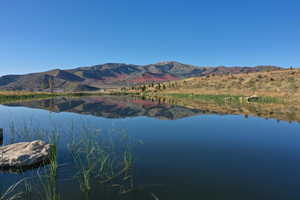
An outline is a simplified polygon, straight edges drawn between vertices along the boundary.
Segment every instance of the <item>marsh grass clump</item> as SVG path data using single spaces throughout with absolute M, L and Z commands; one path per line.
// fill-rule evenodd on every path
M 109 186 L 112 188 L 118 188 L 120 194 L 128 192 L 133 186 L 131 170 L 133 167 L 133 156 L 131 150 L 131 146 L 132 144 L 128 136 L 128 134 L 119 130 L 114 130 L 108 133 L 103 133 L 98 130 L 94 131 L 85 128 L 82 135 L 83 136 L 76 145 L 74 142 L 70 148 L 73 156 L 74 162 L 77 166 L 78 170 L 76 177 L 79 182 L 81 190 L 87 196 L 89 196 L 92 189 L 93 189 L 92 182 L 96 182 L 104 186 Z
M 55 175 L 50 172 L 49 175 L 39 175 L 38 178 L 40 183 L 41 190 L 39 194 L 41 198 L 41 199 L 48 200 L 60 200 L 60 195 L 57 190 L 57 178 Z
M 48 134 L 48 140 L 51 145 L 51 152 L 48 169 L 47 170 L 44 176 L 39 176 L 43 191 L 41 195 L 45 200 L 60 200 L 60 196 L 57 190 L 57 177 L 59 165 L 58 162 L 58 152 L 57 148 L 59 145 L 60 136 L 58 131 L 59 130 L 55 129 Z
M 23 192 L 18 194 L 18 196 L 21 196 L 21 199 L 36 199 L 37 193 L 40 197 L 40 199 L 47 200 L 59 200 L 60 196 L 57 191 L 57 175 L 59 166 L 58 161 L 58 148 L 60 141 L 60 134 L 59 129 L 47 130 L 40 128 L 34 128 L 32 121 L 27 122 L 23 122 L 23 126 L 16 127 L 15 122 L 10 123 L 9 129 L 10 133 L 10 137 L 9 139 L 10 143 L 14 143 L 20 141 L 30 141 L 39 139 L 48 142 L 51 146 L 51 153 L 49 159 L 44 162 L 37 170 L 37 178 L 27 178 L 23 185 Z M 19 172 L 24 172 L 21 168 Z
M 50 134 L 45 137 L 45 138 L 51 145 L 51 152 L 49 160 L 44 166 L 37 171 L 38 182 L 39 188 L 40 186 L 39 194 L 41 199 L 48 200 L 61 200 L 60 195 L 57 189 L 58 175 L 58 170 L 59 166 L 58 161 L 58 149 L 60 137 L 59 138 L 59 133 L 56 129 L 47 133 Z
M 111 194 L 113 196 L 123 195 L 133 191 L 134 185 L 132 171 L 134 163 L 133 146 L 138 143 L 131 139 L 128 134 L 124 129 L 111 129 L 107 131 L 101 131 L 98 129 L 83 125 L 83 126 L 73 124 L 70 130 L 55 128 L 51 130 L 39 128 L 33 128 L 32 122 L 17 127 L 15 123 L 11 123 L 9 129 L 11 134 L 9 142 L 29 141 L 39 139 L 51 144 L 51 155 L 48 161 L 38 168 L 35 172 L 37 176 L 29 176 L 26 182 L 22 183 L 23 187 L 22 193 L 12 193 L 19 196 L 24 199 L 61 200 L 62 194 L 58 189 L 58 184 L 60 184 L 65 180 L 69 181 L 76 180 L 79 189 L 86 199 L 90 199 L 94 192 L 100 189 Z M 67 163 L 62 163 L 59 157 L 62 145 L 66 145 L 69 152 L 67 153 L 69 157 Z M 63 178 L 58 175 L 61 168 L 67 165 L 71 168 L 72 175 Z M 68 138 L 67 143 L 61 142 L 62 136 Z M 0 200 L 6 200 L 7 194 Z

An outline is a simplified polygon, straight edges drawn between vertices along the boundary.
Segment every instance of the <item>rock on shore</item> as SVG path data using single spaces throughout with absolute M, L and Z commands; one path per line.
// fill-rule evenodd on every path
M 43 163 L 49 161 L 49 160 L 51 153 L 51 145 L 44 142 L 40 140 L 35 140 L 37 141 L 28 142 L 24 142 L 12 144 L 1 147 L 0 148 L 0 168 L 18 168 L 29 167 Z

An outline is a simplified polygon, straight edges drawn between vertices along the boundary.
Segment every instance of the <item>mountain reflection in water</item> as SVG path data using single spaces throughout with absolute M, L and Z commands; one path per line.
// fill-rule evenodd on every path
M 108 118 L 117 118 L 136 117 L 141 116 L 154 117 L 160 119 L 174 120 L 177 119 L 201 114 L 201 110 L 188 108 L 180 106 L 148 100 L 143 100 L 143 99 L 125 96 L 88 96 L 90 97 L 74 98 L 62 97 L 50 99 L 29 101 L 25 102 L 5 104 L 8 106 L 20 106 L 33 108 L 44 109 L 54 112 L 69 112 L 90 115 Z
M 266 119 L 270 118 L 292 122 L 295 121 L 300 123 L 300 107 L 295 105 L 291 106 L 282 104 L 263 104 L 259 103 L 237 104 L 232 104 L 228 103 L 224 104 L 220 104 L 212 102 L 206 102 L 189 99 L 175 99 L 166 97 L 160 98 L 154 98 L 148 99 L 130 96 L 104 95 L 106 96 L 87 96 L 78 98 L 66 97 L 61 97 L 49 99 L 28 101 L 4 104 L 8 106 L 18 106 L 48 110 L 54 112 L 69 112 L 102 117 L 109 118 L 120 118 L 144 116 L 167 120 L 174 120 L 187 117 L 199 115 L 216 114 L 225 115 L 229 114 L 234 115 L 244 115 L 245 117 L 252 116 L 261 117 Z

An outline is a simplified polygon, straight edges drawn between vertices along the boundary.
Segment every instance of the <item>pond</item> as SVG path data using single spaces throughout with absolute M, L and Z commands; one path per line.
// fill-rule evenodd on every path
M 22 195 L 21 199 L 96 199 L 169 200 L 195 199 L 218 200 L 251 200 L 256 199 L 291 200 L 300 198 L 300 126 L 295 109 L 280 106 L 256 105 L 235 106 L 212 104 L 176 103 L 165 100 L 149 99 L 121 96 L 94 96 L 78 98 L 62 97 L 50 99 L 14 102 L 0 106 L 0 127 L 4 129 L 3 145 L 24 141 L 41 139 L 56 145 L 56 167 L 51 164 L 28 170 L 0 172 L 0 194 L 4 194 L 10 186 L 21 181 L 7 197 L 16 194 Z

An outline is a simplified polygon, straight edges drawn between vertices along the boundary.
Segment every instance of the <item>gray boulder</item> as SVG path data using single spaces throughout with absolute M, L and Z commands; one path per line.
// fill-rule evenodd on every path
M 50 158 L 51 152 L 51 145 L 44 142 L 40 140 L 36 140 L 36 141 L 29 142 L 25 142 L 17 143 L 0 147 L 0 168 L 19 168 L 35 166 L 36 165 L 41 164 L 44 162 L 48 162 Z

